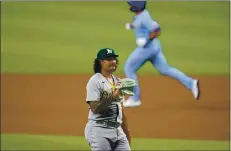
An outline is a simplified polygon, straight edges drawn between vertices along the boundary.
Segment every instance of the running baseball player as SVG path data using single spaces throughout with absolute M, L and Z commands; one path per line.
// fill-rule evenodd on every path
M 85 128 L 85 137 L 91 147 L 91 150 L 112 151 L 127 151 L 131 150 L 130 146 L 131 142 L 131 138 L 128 127 L 127 123 L 127 119 L 123 108 L 122 101 L 125 101 L 124 96 L 126 95 L 133 94 L 132 89 L 130 89 L 130 92 L 122 89 L 129 85 L 134 88 L 135 84 L 135 80 L 133 80 L 133 85 L 130 78 L 127 82 L 126 79 L 121 79 L 111 73 L 116 71 L 118 63 L 118 56 L 113 49 L 109 48 L 103 48 L 98 52 L 97 57 L 94 62 L 94 75 L 90 79 L 87 84 L 86 88 L 87 92 L 86 101 L 89 105 L 89 109 L 88 122 Z
M 125 103 L 124 101 L 124 107 L 133 107 L 141 105 L 140 90 L 137 76 L 136 71 L 144 65 L 145 62 L 150 61 L 157 69 L 161 74 L 168 76 L 177 80 L 182 84 L 188 89 L 191 90 L 193 95 L 196 100 L 199 99 L 199 80 L 189 77 L 182 72 L 175 68 L 169 65 L 168 64 L 162 50 L 161 44 L 158 38 L 161 30 L 159 24 L 155 20 L 154 21 L 146 8 L 146 1 L 128 1 L 130 8 L 131 12 L 135 13 L 132 23 L 126 23 L 126 30 L 132 29 L 134 30 L 136 39 L 137 48 L 130 55 L 125 63 L 124 69 L 126 77 L 134 79 L 137 81 L 137 85 L 134 89 L 135 95 L 130 97 Z

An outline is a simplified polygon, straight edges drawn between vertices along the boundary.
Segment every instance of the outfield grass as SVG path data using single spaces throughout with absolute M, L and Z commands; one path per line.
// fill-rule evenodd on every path
M 120 62 L 121 66 L 118 72 L 123 73 L 123 65 L 126 59 L 135 47 L 134 35 L 132 31 L 126 31 L 124 27 L 125 23 L 132 20 L 133 14 L 128 11 L 128 5 L 124 2 L 2 2 L 1 9 L 1 36 L 2 40 L 1 47 L 2 54 L 1 62 L 2 72 L 7 73 L 92 73 L 92 63 L 98 49 L 104 47 L 111 47 L 117 50 L 120 55 Z M 187 73 L 194 74 L 229 74 L 229 2 L 148 2 L 148 8 L 155 19 L 158 21 L 162 28 L 162 36 L 160 37 L 167 60 L 173 66 L 178 68 Z M 151 74 L 156 73 L 156 70 L 148 63 L 138 72 Z
M 86 141 L 84 137 L 70 136 L 58 136 L 38 135 L 34 135 L 12 134 L 1 134 L 1 140 L 2 140 L 1 144 L 2 150 L 90 150 L 89 146 Z M 132 143 L 132 150 L 228 150 L 229 148 L 229 141 L 216 141 L 194 140 L 182 140 L 160 139 L 151 139 L 133 138 Z

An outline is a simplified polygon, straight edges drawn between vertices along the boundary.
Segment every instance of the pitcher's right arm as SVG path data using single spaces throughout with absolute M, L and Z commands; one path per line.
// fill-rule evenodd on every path
M 120 100 L 119 95 L 119 89 L 117 89 L 111 94 L 104 95 L 104 93 L 100 86 L 99 82 L 95 79 L 91 79 L 88 83 L 86 88 L 87 90 L 87 96 L 86 101 L 89 105 L 91 110 L 94 114 L 102 113 L 106 111 L 107 111 L 109 105 L 113 102 L 119 101 Z
M 98 101 L 90 101 L 89 104 L 91 111 L 95 114 L 101 113 L 107 110 L 109 105 L 113 102 L 115 102 L 119 100 L 119 93 L 120 93 L 119 89 L 116 89 L 113 93 L 108 95 L 108 97 L 102 98 Z

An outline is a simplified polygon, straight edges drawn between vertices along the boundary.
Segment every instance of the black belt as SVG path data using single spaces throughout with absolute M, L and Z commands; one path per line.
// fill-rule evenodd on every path
M 102 124 L 107 127 L 109 127 L 118 128 L 121 124 L 119 122 L 115 122 L 106 120 L 99 120 L 95 122 L 98 124 Z

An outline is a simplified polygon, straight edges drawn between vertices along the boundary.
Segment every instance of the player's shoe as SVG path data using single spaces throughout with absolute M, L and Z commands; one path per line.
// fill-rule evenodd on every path
M 193 80 L 192 92 L 195 100 L 198 100 L 200 96 L 200 94 L 199 81 L 197 80 Z
M 128 101 L 123 102 L 123 106 L 126 107 L 136 107 L 141 105 L 141 101 L 139 100 L 135 101 L 131 99 L 126 100 Z

